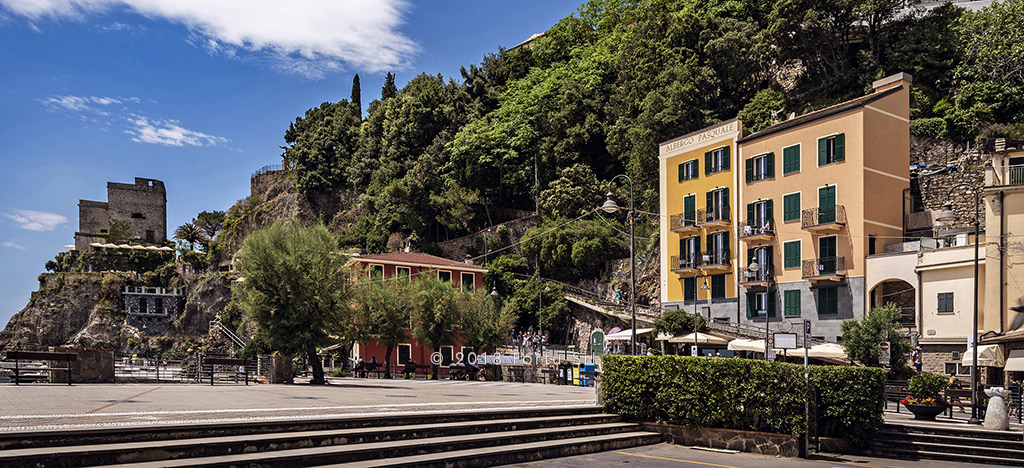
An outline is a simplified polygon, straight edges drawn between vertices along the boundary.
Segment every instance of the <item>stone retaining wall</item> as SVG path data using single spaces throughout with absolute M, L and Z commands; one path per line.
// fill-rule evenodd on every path
M 803 438 L 791 435 L 716 428 L 695 428 L 677 425 L 642 422 L 643 430 L 661 433 L 667 442 L 682 445 L 734 450 L 767 455 L 775 455 L 787 457 L 797 457 L 806 452 Z
M 76 383 L 114 383 L 114 359 L 113 350 L 103 349 L 56 347 L 51 347 L 50 352 L 65 352 L 77 354 L 77 360 L 71 362 L 72 374 L 71 382 Z M 66 371 L 50 371 L 50 382 L 60 383 L 67 381 Z

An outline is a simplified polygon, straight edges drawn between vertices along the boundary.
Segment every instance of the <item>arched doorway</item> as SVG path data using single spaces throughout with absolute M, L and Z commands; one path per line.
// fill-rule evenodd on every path
M 905 281 L 897 279 L 890 279 L 877 284 L 871 291 L 869 297 L 869 308 L 873 309 L 877 307 L 882 307 L 888 304 L 894 304 L 901 310 L 900 323 L 903 328 L 912 330 L 916 328 L 916 318 L 917 314 L 915 305 L 917 292 L 915 287 L 909 283 Z

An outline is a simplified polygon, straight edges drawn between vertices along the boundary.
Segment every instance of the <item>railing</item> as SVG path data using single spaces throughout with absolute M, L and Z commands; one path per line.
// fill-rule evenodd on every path
M 262 167 L 256 171 L 252 173 L 251 178 L 254 178 L 261 175 L 271 172 L 280 171 L 283 169 L 281 164 L 271 164 Z
M 701 264 L 701 256 L 694 253 L 680 256 L 680 255 L 671 256 L 670 261 L 670 266 L 672 270 L 693 269 L 698 268 Z
M 232 331 L 227 328 L 218 318 L 210 322 L 210 333 L 213 334 L 215 330 L 219 330 L 225 336 L 234 344 L 241 349 L 245 347 L 245 342 Z
M 755 219 L 742 221 L 740 225 L 739 239 L 763 235 L 774 235 L 775 226 L 774 225 L 774 220 L 770 218 Z
M 1018 165 L 1014 166 L 1008 166 L 1007 171 L 1007 185 L 1024 185 L 1024 165 Z
M 846 224 L 847 220 L 844 205 L 834 205 L 807 209 L 802 211 L 802 215 L 801 224 L 804 229 L 812 227 L 830 224 Z
M 741 283 L 754 283 L 767 282 L 770 275 L 768 273 L 766 269 L 762 266 L 758 271 L 754 272 L 746 268 L 743 271 L 741 277 Z
M 696 220 L 698 225 L 703 224 L 717 222 L 726 222 L 730 221 L 730 212 L 728 204 L 708 209 L 703 209 L 697 210 Z
M 670 215 L 670 230 L 681 229 L 679 228 L 690 227 L 695 226 L 695 214 L 691 214 L 688 220 L 685 213 L 678 213 L 680 214 Z
M 916 325 L 916 311 L 914 307 L 901 307 L 900 310 L 901 313 L 899 319 L 898 319 L 901 326 L 905 328 L 914 328 Z
M 845 274 L 846 270 L 845 261 L 845 257 L 821 257 L 802 261 L 802 278 L 810 278 L 819 276 L 840 275 Z
M 703 264 L 702 266 L 710 266 L 729 265 L 731 260 L 730 251 L 728 247 L 721 248 L 704 252 L 702 260 Z

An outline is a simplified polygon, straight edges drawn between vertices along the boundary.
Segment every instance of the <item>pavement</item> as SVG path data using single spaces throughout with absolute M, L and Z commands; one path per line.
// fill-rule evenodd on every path
M 228 385 L 170 384 L 94 384 L 69 386 L 56 384 L 0 385 L 0 432 L 78 429 L 177 424 L 200 424 L 319 418 L 356 417 L 405 413 L 423 414 L 510 408 L 561 406 L 595 406 L 597 397 L 593 388 L 520 383 L 432 380 L 332 378 L 328 386 L 249 384 Z

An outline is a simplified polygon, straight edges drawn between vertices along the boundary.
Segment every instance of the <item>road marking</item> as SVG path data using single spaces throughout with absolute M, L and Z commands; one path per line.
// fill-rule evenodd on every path
M 86 412 L 86 414 L 92 414 L 115 405 L 117 404 L 117 402 L 113 402 L 108 404 L 92 410 Z M 154 391 L 162 387 L 156 387 L 151 389 L 133 396 L 123 399 L 124 400 L 131 400 L 138 397 Z
M 670 461 L 675 461 L 680 462 L 707 466 L 711 466 L 723 468 L 741 468 L 735 466 L 718 464 L 703 462 L 688 460 L 670 458 L 646 455 L 629 453 L 627 452 L 615 452 L 619 454 L 632 456 L 652 459 L 656 459 Z

